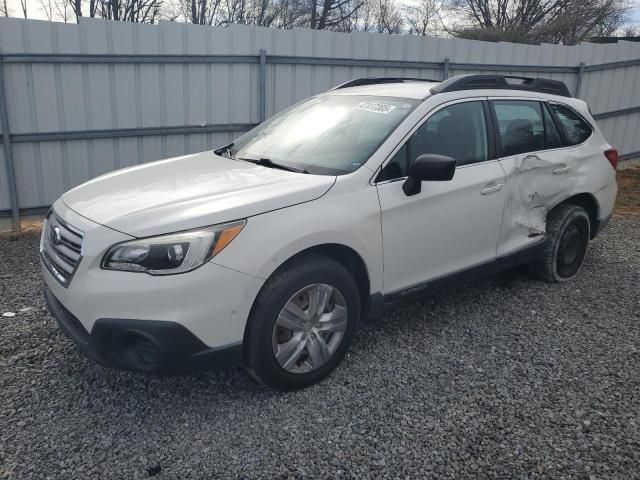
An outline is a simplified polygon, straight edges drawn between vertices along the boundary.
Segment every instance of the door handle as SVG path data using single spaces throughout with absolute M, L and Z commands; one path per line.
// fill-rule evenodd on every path
M 564 165 L 564 166 L 559 167 L 552 170 L 552 173 L 555 175 L 563 174 L 569 172 L 571 169 L 571 167 L 569 166 Z
M 492 193 L 497 192 L 501 190 L 503 186 L 503 184 L 490 184 L 486 186 L 480 191 L 481 195 L 488 195 Z

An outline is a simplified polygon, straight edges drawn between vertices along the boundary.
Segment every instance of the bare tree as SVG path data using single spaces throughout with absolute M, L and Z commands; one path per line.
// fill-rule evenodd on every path
M 245 17 L 246 23 L 259 26 L 283 28 L 290 28 L 302 24 L 305 14 L 305 5 L 299 0 L 250 0 L 248 8 Z
M 607 35 L 616 30 L 622 23 L 629 9 L 628 0 L 453 0 L 455 7 L 471 22 L 469 27 L 459 29 L 454 33 L 461 37 L 485 40 L 498 40 L 531 43 L 543 42 L 573 44 L 597 34 Z
M 54 12 L 55 8 L 54 3 L 52 0 L 39 0 L 40 5 L 41 9 L 44 13 L 47 19 L 47 20 L 52 21 L 54 16 Z
M 312 29 L 325 30 L 323 29 L 336 30 L 343 30 L 345 24 L 349 23 L 349 21 L 364 4 L 364 0 L 310 0 L 309 22 L 305 25 Z
M 138 23 L 155 23 L 159 15 L 162 2 L 161 0 L 98 0 L 98 11 L 101 17 L 106 19 Z
M 180 3 L 184 18 L 189 23 L 204 25 L 211 25 L 216 24 L 216 20 L 219 10 L 221 4 L 221 0 L 181 0 Z
M 24 18 L 27 19 L 28 17 L 28 0 L 20 0 L 21 9 L 23 13 Z
M 222 23 L 227 24 L 231 24 L 235 23 L 240 24 L 246 24 L 247 0 L 225 0 L 226 4 L 225 13 Z
M 211 25 L 215 23 L 214 21 L 219 13 L 220 5 L 222 0 L 198 0 L 200 4 L 199 8 L 200 12 L 196 8 L 196 12 L 200 14 L 200 23 L 203 24 Z M 192 15 L 194 12 L 192 8 Z
M 543 22 L 541 26 L 533 30 L 533 36 L 536 41 L 544 41 L 552 43 L 574 44 L 594 36 L 610 36 L 621 26 L 627 15 L 627 7 L 618 0 L 574 0 L 568 5 L 563 6 L 562 10 L 547 22 Z
M 640 27 L 630 25 L 625 27 L 624 27 L 621 32 L 620 38 L 636 38 L 640 37 Z
M 219 26 L 237 23 L 277 28 L 290 28 L 297 26 L 304 25 L 304 19 L 309 17 L 309 12 L 305 4 L 306 0 L 178 0 L 177 2 L 166 3 L 162 13 L 164 18 L 170 20 L 181 20 L 190 23 Z
M 378 0 L 376 7 L 377 7 L 375 14 L 376 31 L 380 33 L 397 34 L 401 33 L 403 25 L 403 19 L 400 11 L 393 0 Z
M 359 30 L 369 32 L 397 34 L 402 32 L 404 25 L 404 19 L 400 7 L 396 4 L 396 0 L 364 0 L 362 6 L 350 17 L 351 28 L 345 29 L 345 31 Z
M 0 3 L 0 16 L 9 17 L 10 15 L 10 9 L 9 11 L 7 0 L 1 0 Z
M 409 27 L 408 33 L 423 36 L 437 31 L 441 16 L 443 4 L 441 0 L 419 0 L 415 3 L 404 6 L 404 16 Z
M 365 0 L 363 4 L 355 13 L 351 18 L 354 27 L 348 31 L 358 29 L 368 32 L 375 31 L 375 19 L 377 7 L 376 4 L 376 0 Z
M 69 2 L 66 0 L 55 0 L 54 3 L 56 13 L 56 17 L 66 23 L 70 20 L 71 16 L 71 8 Z
M 97 16 L 98 12 L 99 0 L 65 0 L 67 1 L 76 17 L 76 21 L 79 22 L 81 17 L 86 16 L 93 18 Z M 86 4 L 88 7 L 86 14 L 82 6 Z
M 268 27 L 283 28 L 290 28 L 295 26 L 300 16 L 301 9 L 298 2 L 289 0 L 226 0 L 225 11 L 223 19 L 223 24 L 238 23 Z
M 257 23 L 258 25 L 269 26 L 276 26 L 280 28 L 291 28 L 304 25 L 306 14 L 306 6 L 304 0 L 272 0 L 272 10 L 271 14 L 266 14 L 261 23 Z

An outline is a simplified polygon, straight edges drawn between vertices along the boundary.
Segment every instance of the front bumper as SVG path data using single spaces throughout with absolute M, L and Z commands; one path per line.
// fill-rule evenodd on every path
M 72 279 L 67 284 L 61 284 L 43 264 L 42 273 L 47 289 L 52 312 L 83 352 L 101 363 L 111 366 L 121 367 L 111 354 L 116 347 L 122 349 L 122 345 L 114 346 L 105 342 L 104 338 L 118 337 L 118 342 L 136 343 L 118 332 L 136 331 L 149 338 L 147 346 L 153 355 L 162 356 L 162 370 L 180 369 L 176 365 L 184 361 L 187 371 L 196 359 L 213 356 L 214 352 L 241 344 L 252 305 L 265 280 L 215 264 L 211 261 L 192 271 L 174 275 L 156 276 L 140 273 L 103 270 L 100 265 L 105 252 L 113 245 L 133 238 L 87 219 L 67 207 L 59 199 L 52 207 L 61 221 L 83 232 L 82 255 Z M 183 342 L 178 346 L 174 345 L 176 336 Z
M 45 288 L 45 297 L 50 313 L 55 317 L 63 331 L 87 357 L 105 366 L 112 368 L 166 374 L 184 374 L 200 370 L 223 369 L 242 364 L 242 342 L 221 347 L 209 348 L 186 328 L 176 322 L 121 319 L 98 319 L 89 333 L 79 320 L 60 303 L 49 288 Z

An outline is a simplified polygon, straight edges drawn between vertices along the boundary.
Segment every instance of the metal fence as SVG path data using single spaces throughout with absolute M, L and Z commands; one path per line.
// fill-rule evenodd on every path
M 154 26 L 86 19 L 78 25 L 0 18 L 0 125 L 3 147 L 0 154 L 0 215 L 12 215 L 16 226 L 20 215 L 43 210 L 66 190 L 93 177 L 115 169 L 157 159 L 204 150 L 223 144 L 290 104 L 355 77 L 376 76 L 397 76 L 442 79 L 454 74 L 480 72 L 544 76 L 565 81 L 579 98 L 587 99 L 607 139 L 620 150 L 622 160 L 640 156 L 640 44 L 631 42 L 570 46 L 544 45 L 539 46 L 353 32 L 349 34 L 298 29 L 288 31 L 236 25 L 224 29 L 166 22 Z

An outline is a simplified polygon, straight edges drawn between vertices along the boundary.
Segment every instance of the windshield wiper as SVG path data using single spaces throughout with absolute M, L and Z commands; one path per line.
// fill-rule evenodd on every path
M 221 156 L 225 153 L 228 158 L 235 159 L 235 158 L 231 153 L 231 149 L 234 145 L 234 143 L 233 142 L 214 150 L 214 153 Z
M 225 156 L 231 159 L 237 160 L 241 160 L 249 162 L 270 168 L 274 168 L 299 173 L 310 174 L 306 169 L 302 169 L 274 162 L 270 159 L 266 158 L 255 159 L 243 158 L 238 158 L 232 155 L 231 150 L 235 143 L 232 142 L 217 149 L 213 151 L 216 155 Z
M 274 162 L 270 159 L 266 158 L 255 159 L 241 158 L 239 159 L 242 160 L 260 165 L 265 167 L 272 168 L 280 169 L 293 172 L 299 173 L 310 174 L 306 169 L 302 169 Z

